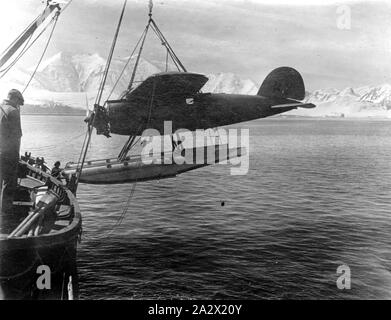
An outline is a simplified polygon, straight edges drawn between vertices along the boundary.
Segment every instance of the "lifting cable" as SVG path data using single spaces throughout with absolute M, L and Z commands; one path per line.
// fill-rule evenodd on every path
M 146 31 L 146 29 L 144 29 L 144 31 L 140 37 L 128 59 L 125 65 L 121 71 L 121 72 L 114 85 L 107 99 L 107 100 L 111 100 L 110 99 L 114 91 L 123 75 L 133 56 L 133 55 L 138 47 L 141 41 L 144 36 L 144 34 Z
M 30 44 L 33 34 L 31 34 L 27 40 L 27 41 L 23 48 L 10 64 L 6 67 L 4 69 L 0 70 L 1 76 L 0 74 L 0 79 L 4 77 L 8 72 L 22 57 L 31 47 L 40 37 L 47 29 L 53 21 L 57 22 L 58 17 L 60 13 L 64 12 L 72 2 L 74 0 L 70 0 L 61 10 L 56 12 L 55 15 L 50 21 L 41 31 L 34 39 Z M 22 34 L 28 30 L 33 24 L 37 22 L 37 18 L 23 31 L 19 37 L 12 42 L 2 54 L 2 55 L 14 44 L 20 39 Z
M 127 0 L 124 0 L 122 11 L 120 17 L 114 37 L 105 68 L 101 83 L 100 84 L 95 102 L 94 108 L 96 109 L 100 104 L 102 96 L 106 82 L 109 69 L 112 59 L 117 40 L 120 29 L 125 11 Z M 75 192 L 76 192 L 78 184 L 82 171 L 86 157 L 91 138 L 95 116 L 93 116 L 91 121 L 88 125 L 87 131 L 81 151 L 78 164 L 76 170 L 76 177 Z
M 24 94 L 34 77 L 40 65 L 47 50 L 52 37 L 56 26 L 58 21 L 58 16 L 59 18 L 60 11 L 57 11 L 53 19 L 54 19 L 54 23 L 52 29 L 45 47 L 39 60 L 30 78 L 22 92 Z
M 131 59 L 133 54 L 142 40 L 141 44 L 136 62 L 132 73 L 132 77 L 129 85 L 127 90 L 130 90 L 134 81 L 135 76 L 137 68 L 141 54 L 147 34 L 150 25 L 152 22 L 152 28 L 161 40 L 165 46 L 167 50 L 166 65 L 166 70 L 168 63 L 168 53 L 176 65 L 180 72 L 180 66 L 185 73 L 187 71 L 182 64 L 179 59 L 175 54 L 170 46 L 167 41 L 161 33 L 156 24 L 155 25 L 159 33 L 153 27 L 154 22 L 152 19 L 152 2 L 150 2 L 149 21 L 141 36 L 127 62 L 115 84 L 115 86 L 117 85 Z M 138 180 L 133 183 L 132 188 L 122 212 L 113 226 L 107 235 L 111 234 L 115 229 L 121 225 L 128 210 L 135 191 Z M 136 145 L 141 138 L 141 137 L 135 141 L 135 137 L 130 135 L 129 139 L 122 150 L 118 158 L 121 161 L 125 160 L 126 156 L 130 149 Z M 153 105 L 156 87 L 156 83 L 157 82 L 153 81 L 153 87 L 150 100 L 147 120 L 144 124 L 144 128 L 148 128 L 151 118 Z M 81 169 L 84 164 L 84 158 L 81 163 Z M 100 239 L 104 237 L 93 237 L 93 239 Z M 82 150 L 83 149 L 86 141 L 87 135 L 86 135 Z M 111 90 L 109 97 L 110 97 L 114 90 Z M 79 178 L 81 173 L 82 168 L 79 172 Z M 138 164 L 141 165 L 141 160 Z M 78 163 L 80 165 L 80 158 Z M 87 143 L 87 149 L 88 147 L 88 142 Z M 158 35 L 161 34 L 161 37 Z M 89 137 L 90 139 L 90 132 Z
M 107 61 L 103 75 L 103 78 L 100 84 L 100 86 L 98 90 L 98 94 L 95 101 L 95 104 L 99 105 L 101 101 L 102 96 L 106 82 L 113 55 L 121 25 L 124 14 L 127 1 L 128 0 L 125 0 L 117 28 L 114 37 L 112 45 L 110 49 L 109 55 Z
M 29 29 L 36 23 L 38 18 L 36 18 L 33 22 L 28 25 L 12 43 L 2 52 L 0 56 L 4 56 L 9 49 L 14 45 L 15 45 L 17 41 L 19 41 L 24 33 Z
M 150 100 L 147 119 L 144 124 L 144 128 L 142 127 L 143 125 L 141 122 L 138 128 L 137 127 L 137 132 L 141 132 L 141 130 L 144 130 L 148 128 L 151 119 L 152 113 L 153 104 L 155 96 L 156 84 L 155 80 L 153 80 L 153 84 L 151 98 Z M 135 138 L 135 136 L 130 136 L 129 139 L 124 146 L 118 156 L 118 160 L 121 161 L 125 160 L 128 153 L 141 139 L 141 135 L 139 139 L 134 142 Z
M 96 237 L 89 237 L 89 239 L 96 240 L 102 239 L 113 233 L 113 231 L 117 229 L 122 223 L 127 213 L 130 206 L 131 201 L 133 198 L 138 181 L 136 178 L 136 181 L 132 184 L 132 188 L 129 194 L 121 213 L 114 224 L 109 231 L 104 234 L 104 235 Z M 153 104 L 156 85 L 155 81 L 154 80 L 150 103 L 149 107 L 148 118 L 145 124 L 146 128 L 149 124 L 151 117 Z M 141 138 L 141 137 L 132 145 L 134 146 Z M 141 160 L 138 164 L 138 168 L 141 164 Z
M 186 68 L 183 65 L 180 60 L 177 56 L 167 40 L 163 34 L 158 27 L 155 21 L 151 18 L 152 28 L 159 39 L 166 48 L 170 55 L 174 63 L 176 64 L 179 71 L 183 70 L 181 71 L 187 72 Z M 179 70 L 178 64 L 180 67 L 180 69 Z
M 141 54 L 143 49 L 146 38 L 150 25 L 150 23 L 151 19 L 150 19 L 145 29 L 144 35 L 141 43 L 140 47 L 135 64 L 134 68 L 132 73 L 130 82 L 128 86 L 128 90 L 129 92 L 132 88 L 133 83 L 135 78 L 136 73 L 140 59 Z
M 10 64 L 0 71 L 1 74 L 0 79 L 2 79 L 9 71 L 19 60 L 23 55 L 29 48 L 28 46 L 32 37 L 32 33 L 27 40 L 24 46 L 20 52 Z
M 142 42 L 135 65 L 133 69 L 132 76 L 128 88 L 127 93 L 131 89 L 135 81 L 135 76 L 143 47 L 144 43 L 149 27 L 153 30 L 156 35 L 166 49 L 166 58 L 165 65 L 166 73 L 168 70 L 168 57 L 170 56 L 178 71 L 182 71 L 187 72 L 186 68 L 183 65 L 180 60 L 177 56 L 165 37 L 158 27 L 156 23 L 152 18 L 152 8 L 150 4 L 150 12 L 149 14 L 150 18 L 147 25 L 128 59 L 119 76 L 116 81 L 112 90 L 111 91 L 107 100 L 109 100 L 123 75 L 132 58 L 134 53 L 137 49 L 141 41 Z M 121 95 L 120 99 L 124 99 L 126 92 Z

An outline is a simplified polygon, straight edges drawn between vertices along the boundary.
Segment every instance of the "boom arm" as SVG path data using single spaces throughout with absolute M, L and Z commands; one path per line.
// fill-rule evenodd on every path
M 11 46 L 4 51 L 1 57 L 0 62 L 0 68 L 8 61 L 23 44 L 37 29 L 54 10 L 61 10 L 59 4 L 52 4 L 51 1 L 48 1 L 48 4 L 44 11 L 36 18 L 33 22 L 17 39 Z

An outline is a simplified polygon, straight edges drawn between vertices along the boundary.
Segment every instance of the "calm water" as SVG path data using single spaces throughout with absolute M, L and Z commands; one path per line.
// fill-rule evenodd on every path
M 184 174 L 176 178 L 137 184 L 128 210 L 124 210 L 134 185 L 95 186 L 81 185 L 78 194 L 83 216 L 83 239 L 78 252 L 81 299 L 101 299 L 199 298 L 203 299 L 238 298 L 251 299 L 316 298 L 348 298 L 391 299 L 391 121 L 338 119 L 332 120 L 263 119 L 245 124 L 241 127 L 250 128 L 250 169 L 248 175 L 231 177 L 228 165 L 215 165 Z M 57 158 L 64 164 L 68 161 L 77 161 L 83 137 L 79 137 L 85 130 L 81 117 L 22 116 L 24 136 L 21 150 L 31 150 L 35 156 L 45 156 L 50 166 Z M 116 137 L 110 139 L 94 136 L 89 158 L 116 156 L 126 138 Z M 336 287 L 337 267 L 342 264 L 350 266 L 352 279 L 351 289 L 341 291 Z

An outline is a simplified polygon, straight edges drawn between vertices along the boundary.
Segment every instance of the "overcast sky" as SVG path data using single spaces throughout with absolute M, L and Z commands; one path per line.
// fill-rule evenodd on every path
M 243 78 L 248 78 L 260 85 L 267 73 L 277 66 L 292 66 L 302 74 L 308 90 L 333 87 L 339 88 L 381 84 L 387 82 L 391 83 L 391 5 L 388 1 L 338 2 L 328 0 L 313 1 L 230 0 L 226 1 L 154 0 L 154 18 L 179 57 L 189 71 L 204 73 L 233 72 Z M 46 57 L 61 51 L 76 53 L 99 53 L 103 58 L 107 56 L 122 7 L 123 0 L 74 0 L 61 15 Z M 4 49 L 13 39 L 44 7 L 42 0 L 26 0 L 20 1 L 0 0 L 0 51 Z M 129 0 L 115 55 L 121 57 L 129 55 L 147 22 L 148 0 Z M 165 61 L 165 53 L 154 34 L 150 33 L 145 52 L 145 59 Z M 46 36 L 41 41 L 37 42 L 30 54 L 20 62 L 24 65 L 33 66 L 45 42 Z M 350 29 L 340 29 L 337 24 L 346 8 L 338 9 L 343 4 L 348 5 L 351 16 Z

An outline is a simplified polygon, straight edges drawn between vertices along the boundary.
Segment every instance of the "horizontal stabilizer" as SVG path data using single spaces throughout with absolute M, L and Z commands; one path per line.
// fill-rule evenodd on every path
M 308 109 L 317 107 L 314 104 L 310 103 L 304 103 L 306 104 L 300 103 L 289 103 L 287 104 L 283 104 L 275 105 L 271 106 L 272 109 L 283 108 L 290 109 L 299 108 L 306 108 Z

